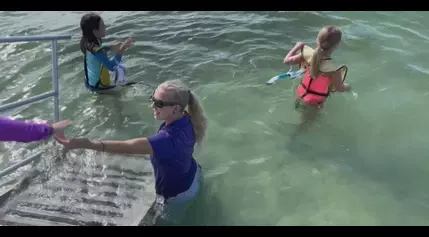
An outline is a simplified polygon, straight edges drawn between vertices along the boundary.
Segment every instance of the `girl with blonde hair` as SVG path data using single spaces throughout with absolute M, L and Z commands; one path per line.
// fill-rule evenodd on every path
M 284 63 L 290 65 L 299 65 L 305 72 L 301 83 L 297 86 L 296 95 L 295 108 L 301 110 L 302 114 L 301 118 L 303 122 L 300 127 L 302 128 L 305 124 L 312 122 L 317 114 L 323 107 L 325 101 L 332 91 L 345 92 L 350 91 L 350 86 L 343 83 L 346 77 L 348 69 L 346 65 L 336 66 L 332 61 L 331 55 L 341 42 L 342 34 L 341 30 L 334 26 L 326 26 L 320 30 L 316 40 L 317 46 L 314 50 L 308 46 L 301 42 L 296 43 L 295 47 L 285 56 Z M 301 52 L 296 54 L 299 50 Z

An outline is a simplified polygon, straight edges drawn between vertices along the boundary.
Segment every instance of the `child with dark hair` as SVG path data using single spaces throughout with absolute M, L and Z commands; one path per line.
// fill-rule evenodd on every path
M 129 38 L 123 42 L 109 46 L 102 46 L 102 38 L 105 37 L 105 32 L 106 28 L 103 19 L 98 14 L 92 13 L 88 13 L 81 18 L 80 27 L 82 31 L 82 37 L 80 43 L 80 48 L 84 56 L 85 84 L 88 89 L 92 91 L 97 91 L 111 89 L 116 87 L 116 85 L 125 83 L 125 70 L 121 63 L 123 53 L 135 42 L 133 38 Z M 108 50 L 116 53 L 113 59 L 109 59 L 107 55 Z M 114 81 L 111 80 L 110 72 L 114 72 Z

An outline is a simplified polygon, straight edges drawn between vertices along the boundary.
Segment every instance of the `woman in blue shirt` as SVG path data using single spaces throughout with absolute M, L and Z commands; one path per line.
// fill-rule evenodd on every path
M 156 135 L 122 141 L 110 141 L 90 140 L 86 138 L 77 138 L 69 140 L 61 133 L 55 136 L 58 142 L 70 149 L 82 148 L 112 153 L 135 154 L 150 154 L 155 176 L 155 188 L 157 197 L 149 213 L 154 211 L 154 216 L 147 215 L 144 219 L 142 224 L 175 224 L 181 221 L 186 213 L 187 209 L 196 196 L 199 190 L 201 170 L 193 156 L 195 144 L 201 145 L 206 133 L 207 122 L 202 108 L 194 94 L 179 79 L 165 82 L 158 86 L 151 97 L 154 119 L 163 121 Z
M 87 13 L 81 19 L 80 25 L 82 32 L 82 37 L 80 43 L 80 48 L 84 56 L 85 84 L 88 89 L 92 91 L 98 91 L 110 89 L 116 87 L 116 80 L 123 81 L 125 80 L 124 70 L 120 63 L 121 62 L 123 53 L 134 43 L 134 39 L 130 38 L 117 44 L 109 46 L 102 46 L 102 39 L 105 35 L 106 28 L 104 22 L 100 16 L 94 13 Z M 114 58 L 110 60 L 107 56 L 108 51 L 116 52 Z M 115 79 L 113 83 L 110 76 L 110 72 L 115 72 Z

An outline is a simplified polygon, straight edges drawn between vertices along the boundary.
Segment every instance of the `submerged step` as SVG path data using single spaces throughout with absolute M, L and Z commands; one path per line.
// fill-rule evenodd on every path
M 155 198 L 152 172 L 147 172 L 148 168 L 144 166 L 139 172 L 117 166 L 102 165 L 77 167 L 66 164 L 62 167 L 56 167 L 50 170 L 49 176 L 28 185 L 10 198 L 0 210 L 0 225 L 32 225 L 43 226 L 82 225 L 101 225 L 105 226 L 126 225 L 137 225 L 146 213 Z
M 107 186 L 95 187 L 91 187 L 91 186 L 80 183 L 54 181 L 44 185 L 44 189 L 51 191 L 53 193 L 61 192 L 65 193 L 70 192 L 76 193 L 87 194 L 91 196 L 102 196 L 111 197 L 124 198 L 134 200 L 138 199 L 136 192 L 129 191 L 128 189 L 122 188 L 115 188 Z
M 7 215 L 0 219 L 0 225 L 11 226 L 74 226 L 72 225 L 53 221 L 36 219 L 24 217 L 16 215 Z
M 87 219 L 83 217 L 78 215 L 64 214 L 58 212 L 52 211 L 48 211 L 37 209 L 22 207 L 15 208 L 17 209 L 10 210 L 5 214 L 12 215 L 40 220 L 45 221 L 49 221 L 62 223 L 72 225 L 116 225 L 112 220 L 112 218 L 106 218 L 103 220 L 97 220 Z
M 67 203 L 63 203 L 56 200 L 38 199 L 40 200 L 28 201 L 24 201 L 17 204 L 18 207 L 25 207 L 43 210 L 50 211 L 54 211 L 59 212 L 64 214 L 81 215 L 86 215 L 90 214 L 97 215 L 105 217 L 113 217 L 115 218 L 120 217 L 120 218 L 125 216 L 119 209 L 103 206 L 104 207 L 99 207 L 92 205 L 81 203 L 77 205 L 67 205 Z

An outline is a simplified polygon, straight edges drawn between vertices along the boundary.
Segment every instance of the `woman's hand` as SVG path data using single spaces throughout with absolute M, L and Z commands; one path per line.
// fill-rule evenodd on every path
M 65 135 L 63 130 L 54 135 L 55 140 L 64 146 L 65 148 L 70 149 L 87 148 L 91 143 L 91 141 L 89 139 L 85 138 L 77 138 L 69 140 Z

